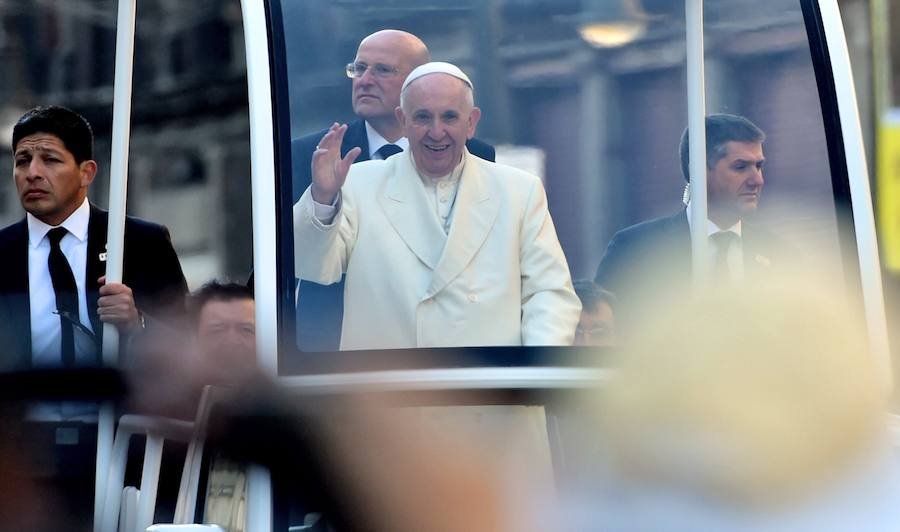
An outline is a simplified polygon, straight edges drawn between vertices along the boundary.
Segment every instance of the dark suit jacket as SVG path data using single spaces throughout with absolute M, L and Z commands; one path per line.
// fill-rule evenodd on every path
M 123 283 L 132 289 L 136 306 L 150 320 L 163 319 L 174 313 L 177 320 L 183 316 L 187 286 L 179 261 L 171 243 L 168 231 L 165 227 L 128 216 L 125 225 L 125 241 L 123 271 Z M 19 369 L 29 367 L 31 362 L 31 332 L 28 275 L 28 240 L 27 223 L 24 219 L 0 230 L 0 304 L 0 366 L 4 369 Z M 105 274 L 106 263 L 100 260 L 100 254 L 105 252 L 108 217 L 108 213 L 91 205 L 88 232 L 86 271 L 86 294 L 90 320 L 99 344 L 102 340 L 102 324 L 97 314 L 97 306 L 99 285 L 96 280 Z
M 297 311 L 297 325 L 298 343 L 301 348 L 308 351 L 333 351 L 339 349 L 343 312 L 343 280 L 332 285 L 322 285 L 307 281 L 300 282 L 300 300 Z M 293 196 L 293 203 L 297 202 L 311 182 L 311 159 L 318 143 L 328 130 L 324 130 L 292 140 Z M 362 152 L 355 162 L 367 161 L 371 158 L 364 120 L 356 120 L 348 124 L 340 151 L 342 157 L 354 147 L 360 147 Z M 492 162 L 496 159 L 494 147 L 474 138 L 467 141 L 466 146 L 471 154 Z
M 617 326 L 625 337 L 640 332 L 640 325 L 660 313 L 675 310 L 690 298 L 692 289 L 692 263 L 690 230 L 685 209 L 676 214 L 636 224 L 617 232 L 611 240 L 597 269 L 594 282 L 617 295 L 616 320 Z M 771 267 L 774 254 L 779 256 L 783 247 L 773 235 L 745 221 L 742 225 L 742 241 L 746 280 L 757 279 Z

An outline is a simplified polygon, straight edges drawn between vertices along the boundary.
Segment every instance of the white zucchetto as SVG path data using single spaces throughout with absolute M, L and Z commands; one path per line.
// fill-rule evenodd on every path
M 410 84 L 417 79 L 426 75 L 437 73 L 442 73 L 450 75 L 459 79 L 466 83 L 472 90 L 474 87 L 468 76 L 457 66 L 446 62 L 430 62 L 419 66 L 412 70 L 405 80 L 401 89 L 402 94 Z

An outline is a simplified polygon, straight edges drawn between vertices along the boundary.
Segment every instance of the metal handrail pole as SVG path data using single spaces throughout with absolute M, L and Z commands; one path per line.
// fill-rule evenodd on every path
M 126 207 L 133 71 L 136 0 L 119 0 L 118 7 L 111 143 L 110 177 L 108 206 L 109 212 L 106 249 L 106 283 L 121 283 L 122 276 L 125 212 Z M 95 485 L 94 532 L 114 532 L 101 530 L 101 522 L 105 500 L 108 471 L 112 453 L 114 429 L 114 413 L 112 404 L 106 403 L 101 406 L 98 421 L 98 440 Z M 118 361 L 119 341 L 118 329 L 109 324 L 103 324 L 102 364 L 109 367 L 115 367 Z
M 706 115 L 705 88 L 703 0 L 685 0 L 686 24 L 686 47 L 689 148 L 690 200 L 693 284 L 696 292 L 707 287 L 709 276 L 709 265 L 707 259 L 707 180 L 705 119 Z

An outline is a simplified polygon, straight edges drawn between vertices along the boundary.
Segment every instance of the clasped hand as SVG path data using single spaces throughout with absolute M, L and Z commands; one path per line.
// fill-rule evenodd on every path
M 98 279 L 99 285 L 98 314 L 101 321 L 113 324 L 119 327 L 123 332 L 139 328 L 141 323 L 140 314 L 136 307 L 131 288 L 121 283 L 107 283 L 104 276 Z

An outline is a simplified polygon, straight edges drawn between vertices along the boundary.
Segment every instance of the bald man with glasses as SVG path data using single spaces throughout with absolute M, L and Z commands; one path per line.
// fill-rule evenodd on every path
M 384 159 L 409 148 L 409 143 L 403 134 L 394 110 L 400 106 L 400 93 L 403 82 L 413 69 L 430 61 L 430 53 L 424 42 L 415 35 L 400 30 L 386 29 L 367 36 L 360 42 L 355 59 L 345 67 L 347 76 L 352 80 L 352 108 L 358 119 L 349 123 L 341 145 L 341 157 L 357 146 L 361 151 L 355 162 Z M 309 351 L 334 351 L 339 347 L 343 314 L 343 281 L 326 286 L 304 281 L 300 285 L 297 311 L 298 343 L 301 349 Z M 328 132 L 327 128 L 292 141 L 293 199 L 294 204 L 310 184 L 312 156 L 320 140 Z M 492 146 L 474 138 L 467 141 L 466 147 L 471 154 L 489 161 L 495 161 L 495 151 Z
M 362 150 L 356 162 L 377 159 L 385 159 L 408 148 L 408 141 L 403 135 L 394 110 L 400 105 L 400 90 L 404 80 L 414 68 L 430 61 L 430 53 L 424 42 L 416 36 L 400 30 L 387 29 L 376 32 L 366 37 L 360 42 L 355 59 L 345 67 L 346 74 L 352 81 L 352 108 L 358 119 L 349 123 L 341 148 L 342 156 L 356 146 Z M 311 183 L 311 167 L 312 155 L 320 139 L 329 131 L 326 129 L 292 140 L 294 203 Z M 495 151 L 492 146 L 476 139 L 471 139 L 465 144 L 470 153 L 489 161 L 495 161 Z

